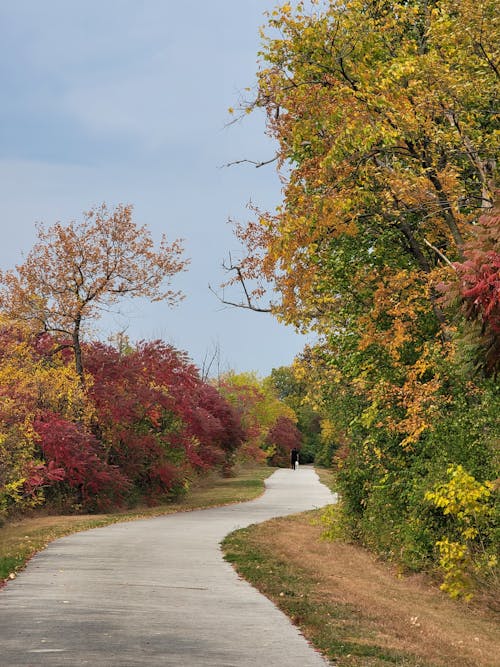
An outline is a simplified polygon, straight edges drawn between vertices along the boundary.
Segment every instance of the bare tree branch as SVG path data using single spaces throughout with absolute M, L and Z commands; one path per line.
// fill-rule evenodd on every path
M 234 161 L 224 164 L 221 168 L 229 167 L 244 163 L 252 164 L 257 168 L 270 164 L 278 160 L 279 156 L 277 155 L 272 158 L 268 160 L 262 161 L 256 161 L 248 159 L 243 159 Z
M 269 313 L 272 312 L 272 308 L 263 308 L 256 306 L 249 301 L 247 304 L 230 301 L 219 295 L 209 284 L 208 287 L 211 292 L 216 296 L 219 301 L 225 305 L 251 310 L 255 312 Z
M 232 264 L 231 255 L 229 256 L 230 262 L 228 266 L 224 261 L 222 265 L 225 271 L 229 272 L 231 271 L 235 271 L 237 275 L 237 279 L 241 285 L 245 296 L 246 302 L 236 302 L 230 301 L 221 296 L 212 288 L 210 284 L 208 286 L 210 290 L 218 299 L 223 304 L 246 309 L 256 312 L 270 313 L 273 309 L 271 307 L 265 308 L 260 307 L 254 304 L 252 301 L 251 295 L 246 285 L 241 266 Z
M 211 355 L 209 358 L 209 350 L 207 349 L 206 353 L 205 353 L 201 368 L 201 377 L 204 382 L 208 382 L 211 370 L 214 363 L 216 362 L 217 366 L 217 376 L 218 382 L 220 379 L 220 356 L 221 358 L 220 341 L 215 341 L 217 342 L 213 342 Z
M 430 248 L 447 264 L 456 271 L 456 270 L 451 261 L 436 247 L 432 244 L 426 239 L 424 237 L 424 243 Z

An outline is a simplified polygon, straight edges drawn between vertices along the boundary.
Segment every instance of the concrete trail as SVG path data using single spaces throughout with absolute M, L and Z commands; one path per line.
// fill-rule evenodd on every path
M 188 667 L 323 667 L 327 664 L 308 644 L 301 634 L 273 604 L 237 576 L 231 566 L 223 560 L 219 545 L 224 536 L 235 529 L 276 517 L 320 507 L 335 501 L 335 497 L 319 480 L 312 467 L 301 467 L 296 471 L 279 469 L 266 482 L 266 493 L 256 500 L 240 504 L 112 525 L 75 534 L 55 541 L 32 559 L 27 568 L 0 593 L 0 667 L 90 665 L 97 667 L 167 666 Z

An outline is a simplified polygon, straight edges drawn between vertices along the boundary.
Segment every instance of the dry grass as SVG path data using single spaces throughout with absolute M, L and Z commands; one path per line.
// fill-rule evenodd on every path
M 305 635 L 339 665 L 385 665 L 389 664 L 449 667 L 494 667 L 500 664 L 500 641 L 498 619 L 491 610 L 474 608 L 448 598 L 423 575 L 403 576 L 365 550 L 349 543 L 321 541 L 321 528 L 311 522 L 319 513 L 307 513 L 271 521 L 243 532 L 234 544 L 229 538 L 226 548 L 231 552 L 228 559 L 235 561 L 238 570 L 286 611 L 301 628 Z M 254 567 L 245 568 L 245 550 L 254 562 Z M 307 599 L 307 605 L 297 605 L 297 598 Z

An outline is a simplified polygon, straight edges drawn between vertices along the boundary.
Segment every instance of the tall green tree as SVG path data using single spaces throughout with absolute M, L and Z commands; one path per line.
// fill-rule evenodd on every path
M 273 388 L 280 400 L 294 410 L 297 420 L 297 427 L 302 436 L 301 451 L 301 463 L 310 463 L 314 461 L 321 447 L 321 414 L 309 400 L 306 383 L 298 378 L 293 366 L 288 367 L 283 366 L 272 369 L 271 373 L 263 382 Z
M 467 377 L 467 369 L 461 364 L 457 337 L 463 324 L 443 303 L 437 285 L 455 280 L 480 229 L 479 218 L 494 207 L 498 174 L 498 102 L 500 26 L 498 4 L 490 0 L 406 0 L 351 0 L 340 2 L 285 3 L 270 13 L 261 54 L 258 94 L 246 109 L 263 108 L 268 116 L 268 131 L 277 141 L 277 162 L 283 181 L 283 203 L 275 210 L 235 229 L 248 251 L 233 280 L 263 279 L 246 302 L 252 306 L 268 282 L 274 290 L 271 308 L 278 318 L 303 330 L 313 329 L 320 335 L 320 343 L 297 360 L 311 400 L 317 402 L 341 444 L 336 461 L 353 532 L 368 545 L 414 565 L 430 558 L 438 535 L 448 525 L 432 516 L 424 496 L 436 483 L 445 481 L 449 464 L 462 465 L 481 482 L 494 478 L 498 400 L 494 380 Z M 494 255 L 487 255 L 492 269 L 483 274 L 495 277 Z M 483 314 L 491 313 L 491 301 L 485 296 Z M 481 429 L 470 427 L 481 413 Z M 466 550 L 479 548 L 477 541 Z

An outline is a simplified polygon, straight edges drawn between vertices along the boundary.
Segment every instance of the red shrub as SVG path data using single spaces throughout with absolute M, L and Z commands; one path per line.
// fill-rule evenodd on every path
M 65 479 L 66 475 L 64 468 L 60 467 L 52 460 L 48 464 L 31 461 L 25 469 L 26 480 L 24 484 L 24 491 L 27 496 L 35 496 L 37 491 L 42 488 L 50 486 Z
M 142 494 L 162 495 L 179 487 L 179 481 L 185 477 L 188 468 L 205 469 L 219 465 L 227 466 L 233 452 L 241 443 L 243 436 L 240 420 L 236 412 L 218 393 L 214 388 L 202 382 L 197 370 L 185 354 L 160 341 L 137 344 L 137 348 L 124 355 L 101 343 L 86 347 L 86 368 L 94 376 L 89 391 L 97 413 L 96 433 L 105 441 L 110 462 L 119 466 L 134 483 Z
M 210 463 L 210 456 L 215 456 L 214 463 L 229 462 L 233 454 L 240 446 L 244 440 L 245 435 L 240 416 L 233 407 L 212 385 L 200 384 L 195 396 L 196 406 L 192 412 L 189 426 L 190 432 L 198 438 L 204 451 L 206 452 L 205 459 Z
M 478 322 L 481 326 L 480 339 L 476 341 L 481 349 L 479 364 L 487 375 L 496 374 L 500 368 L 500 211 L 497 207 L 481 217 L 473 230 L 473 237 L 463 246 L 464 262 L 453 264 L 458 280 L 438 286 L 445 295 L 444 301 L 450 303 L 458 297 L 467 320 Z
M 286 417 L 280 416 L 276 421 L 269 431 L 266 440 L 267 447 L 275 446 L 275 452 L 269 461 L 273 465 L 283 466 L 289 464 L 290 460 L 290 453 L 293 448 L 301 449 L 301 435 L 293 421 Z
M 129 489 L 130 483 L 117 467 L 106 463 L 99 443 L 94 436 L 79 425 L 68 421 L 53 413 L 48 412 L 35 419 L 34 427 L 39 437 L 39 444 L 44 457 L 47 462 L 47 470 L 52 470 L 52 484 L 63 483 L 76 492 L 76 502 L 87 510 L 104 509 L 121 503 Z M 58 470 L 58 474 L 54 476 L 54 470 Z

